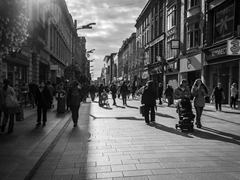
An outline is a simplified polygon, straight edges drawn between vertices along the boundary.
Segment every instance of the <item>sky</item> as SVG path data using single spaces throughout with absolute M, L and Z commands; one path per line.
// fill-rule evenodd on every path
M 136 31 L 135 26 L 136 20 L 139 15 L 147 2 L 147 0 L 66 0 L 67 5 L 70 12 L 74 20 L 76 19 L 78 23 L 78 26 L 85 25 L 93 22 L 97 24 L 91 29 L 82 29 L 78 31 L 79 36 L 85 36 L 87 41 L 87 50 L 95 49 L 94 53 L 92 53 L 89 59 L 95 59 L 91 64 L 92 68 L 90 68 L 94 70 L 93 80 L 100 76 L 103 65 L 103 60 L 105 56 L 118 51 L 121 46 L 123 41 Z

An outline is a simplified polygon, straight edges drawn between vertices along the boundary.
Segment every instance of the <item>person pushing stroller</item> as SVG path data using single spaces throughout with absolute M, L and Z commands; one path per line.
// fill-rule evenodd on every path
M 177 125 L 176 123 L 176 129 L 179 128 L 182 130 L 184 130 L 186 129 L 190 131 L 193 131 L 193 124 L 195 115 L 193 114 L 192 107 L 190 99 L 190 91 L 188 87 L 187 82 L 186 80 L 182 80 L 181 84 L 180 85 L 175 91 L 175 99 L 177 99 L 178 100 L 177 105 L 177 112 L 179 116 L 179 121 Z

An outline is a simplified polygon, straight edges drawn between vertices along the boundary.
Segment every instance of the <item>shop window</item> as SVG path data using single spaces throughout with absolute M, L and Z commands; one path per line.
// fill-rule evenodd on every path
M 167 27 L 169 31 L 172 27 L 176 26 L 176 21 L 177 23 L 176 18 L 177 18 L 176 15 L 176 5 L 172 6 L 172 7 L 168 9 L 167 14 L 167 18 L 168 26 Z
M 200 34 L 199 23 L 195 23 L 193 24 L 189 24 L 187 28 L 187 48 L 189 49 L 197 47 L 200 45 L 200 39 L 201 41 Z
M 213 28 L 214 32 L 214 41 L 216 42 L 225 39 L 229 37 L 233 34 L 234 28 L 234 6 L 232 2 L 231 4 L 220 6 L 220 7 L 215 9 L 214 14 L 214 23 Z

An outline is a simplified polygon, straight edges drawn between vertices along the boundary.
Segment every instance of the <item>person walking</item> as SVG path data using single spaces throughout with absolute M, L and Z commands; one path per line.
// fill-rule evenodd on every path
M 224 92 L 222 86 L 220 82 L 219 82 L 215 88 L 214 89 L 211 96 L 211 99 L 215 99 L 215 105 L 216 111 L 222 111 L 222 102 L 225 98 Z
M 207 88 L 200 79 L 196 79 L 192 87 L 191 92 L 193 96 L 194 97 L 193 102 L 196 112 L 196 120 L 195 125 L 196 123 L 197 128 L 201 128 L 202 126 L 201 121 L 201 117 L 205 104 L 205 98 L 208 94 L 208 92 Z
M 135 99 L 135 95 L 137 88 L 135 84 L 135 81 L 134 81 L 131 88 L 132 94 L 132 99 Z
M 120 87 L 120 91 L 122 98 L 123 102 L 124 103 L 122 104 L 127 106 L 127 102 L 128 88 L 125 82 L 123 82 L 122 86 Z
M 4 84 L 3 87 L 2 91 L 3 97 L 3 105 L 4 117 L 2 125 L 1 130 L 3 133 L 5 130 L 5 128 L 7 124 L 9 118 L 8 130 L 8 133 L 12 133 L 13 132 L 14 124 L 14 116 L 17 112 L 19 107 L 19 103 L 16 96 L 16 92 L 14 91 L 13 87 L 11 87 L 9 82 L 6 78 L 3 83 Z
M 238 92 L 237 85 L 238 84 L 234 83 L 231 85 L 230 94 L 230 98 L 231 96 L 230 103 L 230 107 L 235 109 L 236 107 L 236 102 L 238 98 Z
M 162 105 L 162 100 L 163 88 L 163 84 L 161 83 L 159 83 L 158 91 L 159 105 Z
M 156 93 L 154 87 L 153 81 L 148 81 L 145 87 L 144 86 L 143 96 L 142 94 L 141 104 L 144 104 L 144 113 L 145 121 L 148 125 L 149 123 L 149 111 L 151 111 L 151 122 L 155 122 L 155 116 L 156 100 Z
M 57 113 L 65 113 L 66 107 L 65 109 L 66 105 L 66 93 L 64 89 L 62 82 L 60 85 L 59 83 L 59 85 L 56 92 L 57 108 Z
M 70 109 L 72 113 L 72 118 L 74 126 L 75 127 L 77 126 L 78 122 L 79 112 L 80 104 L 83 98 L 83 94 L 80 86 L 78 82 L 76 81 L 74 81 L 71 88 L 70 89 L 68 93 L 70 104 Z
M 172 103 L 173 105 L 173 95 L 174 91 L 172 87 L 168 84 L 166 89 L 164 93 L 165 97 L 166 96 L 168 103 L 168 108 Z
M 102 105 L 102 98 L 101 94 L 103 93 L 104 88 L 103 84 L 100 84 L 99 88 L 98 89 L 99 105 L 101 108 Z
M 48 88 L 45 84 L 44 82 L 41 82 L 38 89 L 37 90 L 36 94 L 37 112 L 37 122 L 36 126 L 38 127 L 42 124 L 43 128 L 46 124 L 47 120 L 47 110 L 51 108 L 52 103 L 51 99 L 52 97 L 50 92 Z
M 90 84 L 89 91 L 92 102 L 94 102 L 95 98 L 96 88 L 94 84 L 92 84 L 91 86 Z
M 115 84 L 113 83 L 110 88 L 110 89 L 112 96 L 113 101 L 113 105 L 116 105 L 116 100 L 117 88 Z

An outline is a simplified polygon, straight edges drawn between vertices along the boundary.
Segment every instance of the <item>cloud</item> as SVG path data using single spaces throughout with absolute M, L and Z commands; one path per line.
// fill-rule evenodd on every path
M 84 0 L 66 0 L 68 7 L 69 11 L 74 19 L 78 21 L 79 26 L 93 22 L 97 23 L 92 30 L 81 30 L 77 33 L 81 36 L 86 36 L 87 42 L 87 49 L 97 49 L 92 56 L 96 59 L 93 63 L 94 67 L 94 78 L 99 77 L 103 66 L 103 59 L 105 56 L 118 51 L 122 44 L 122 41 L 129 37 L 135 30 L 134 26 L 137 18 L 144 6 L 147 2 L 147 0 Z

